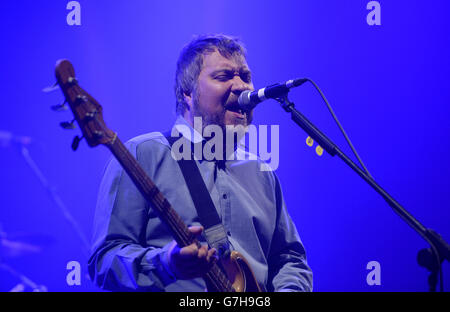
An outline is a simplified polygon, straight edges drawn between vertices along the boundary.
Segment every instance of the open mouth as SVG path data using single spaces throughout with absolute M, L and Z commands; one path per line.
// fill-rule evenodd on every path
M 245 118 L 246 116 L 246 111 L 242 110 L 238 104 L 237 103 L 233 103 L 226 106 L 225 109 L 234 113 L 239 117 L 241 118 Z

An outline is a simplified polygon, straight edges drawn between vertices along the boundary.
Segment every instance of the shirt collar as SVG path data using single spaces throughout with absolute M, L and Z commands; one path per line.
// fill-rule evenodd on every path
M 181 133 L 182 136 L 190 142 L 194 144 L 200 143 L 204 144 L 206 141 L 200 133 L 189 124 L 183 116 L 178 115 L 173 127 L 177 129 L 178 133 Z M 235 161 L 238 157 L 245 157 L 245 140 L 246 139 L 242 138 L 238 145 L 236 150 L 234 152 L 234 157 Z

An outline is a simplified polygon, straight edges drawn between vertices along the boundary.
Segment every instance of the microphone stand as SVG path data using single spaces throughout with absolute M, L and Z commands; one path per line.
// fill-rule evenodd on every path
M 440 291 L 443 291 L 443 279 L 441 263 L 444 259 L 450 262 L 450 246 L 441 236 L 434 231 L 425 227 L 409 213 L 368 175 L 348 157 L 324 134 L 316 127 L 302 114 L 294 108 L 294 103 L 288 100 L 288 90 L 283 97 L 276 99 L 281 105 L 286 112 L 291 113 L 291 119 L 299 126 L 325 150 L 332 156 L 336 155 L 340 158 L 377 192 L 381 195 L 398 215 L 430 245 L 431 252 L 427 249 L 423 249 L 419 251 L 418 258 L 419 264 L 425 267 L 431 272 L 428 281 L 430 291 L 436 291 L 436 286 L 438 273 L 440 273 Z
M 81 228 L 77 222 L 73 217 L 69 210 L 55 190 L 50 184 L 41 171 L 35 162 L 31 157 L 28 149 L 23 145 L 21 145 L 21 153 L 24 159 L 29 166 L 38 178 L 41 183 L 48 192 L 51 198 L 62 213 L 64 217 L 69 223 L 81 241 L 82 245 L 82 249 L 85 256 L 89 256 L 89 242 Z

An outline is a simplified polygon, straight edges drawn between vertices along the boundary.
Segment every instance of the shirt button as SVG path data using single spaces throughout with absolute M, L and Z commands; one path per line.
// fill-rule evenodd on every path
M 227 199 L 227 194 L 223 194 L 223 198 L 226 199 Z

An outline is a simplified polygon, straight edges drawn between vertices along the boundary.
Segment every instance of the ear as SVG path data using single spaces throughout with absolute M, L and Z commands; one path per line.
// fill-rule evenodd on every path
M 192 97 L 192 93 L 188 94 L 187 93 L 183 93 L 184 95 L 184 100 L 186 104 L 186 108 L 189 110 L 192 110 L 193 104 Z

